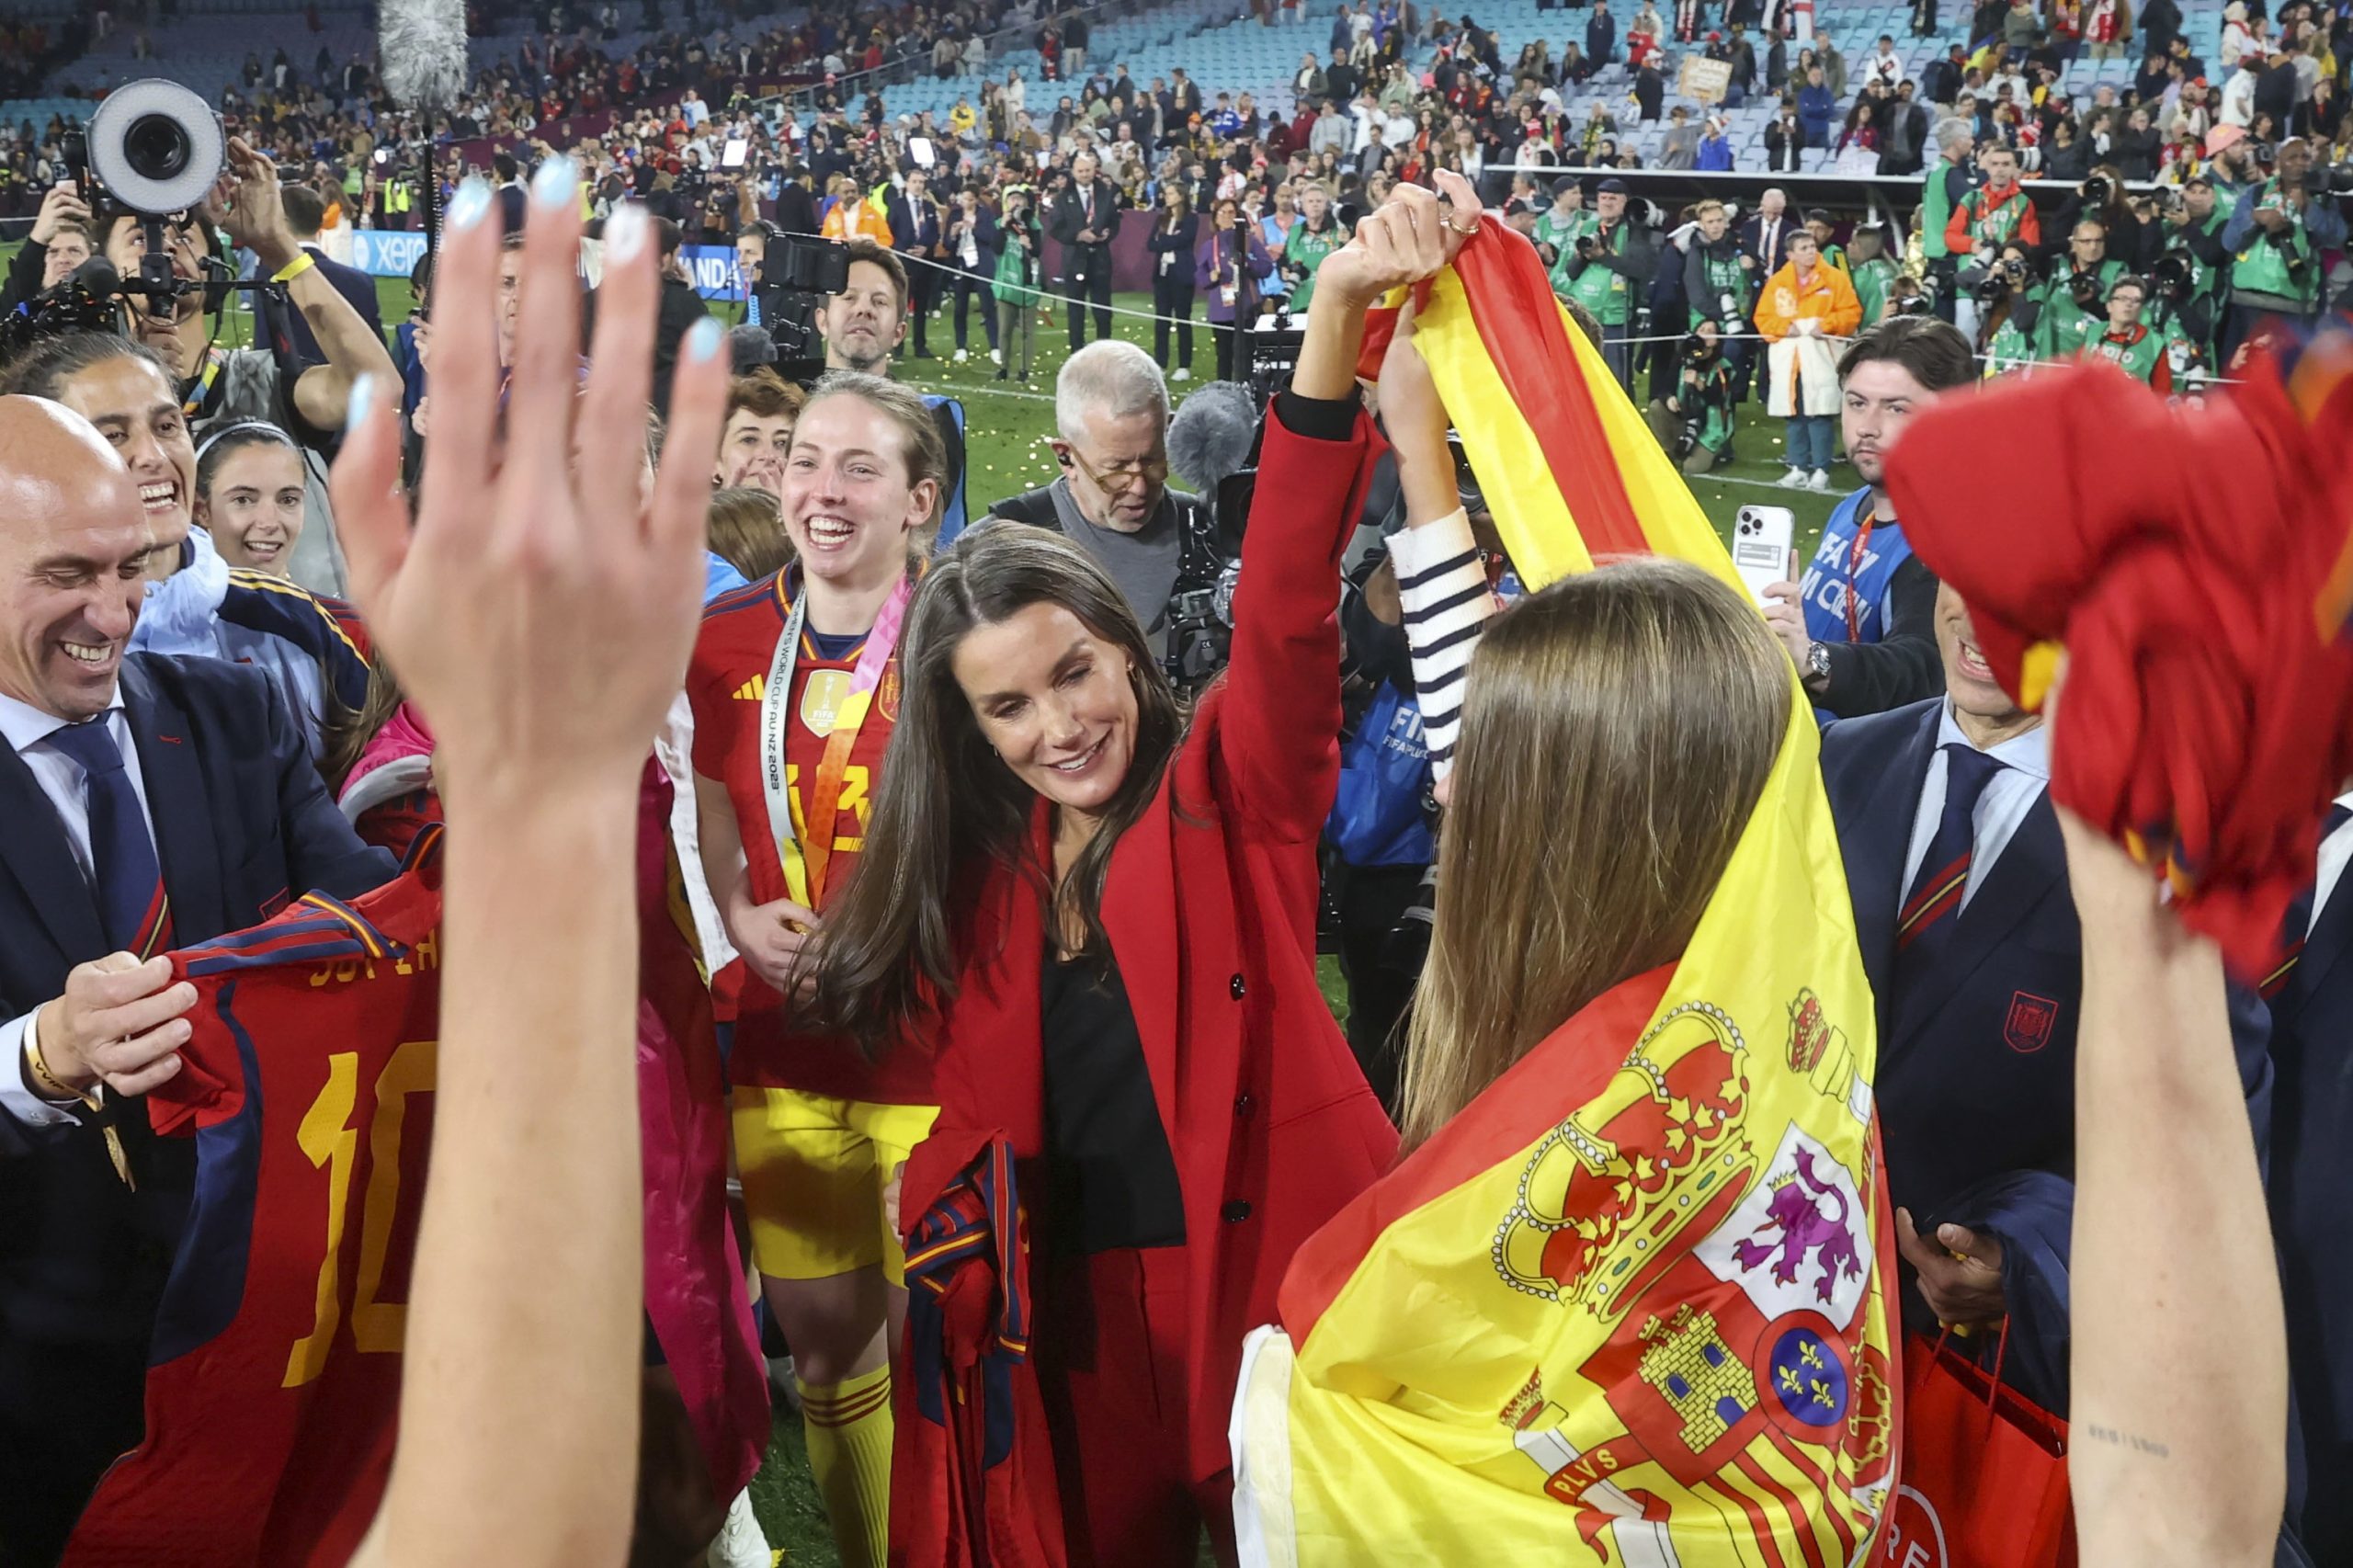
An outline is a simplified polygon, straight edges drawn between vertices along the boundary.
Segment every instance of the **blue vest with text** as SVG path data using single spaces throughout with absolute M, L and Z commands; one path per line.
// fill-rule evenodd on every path
M 934 547 L 943 549 L 964 529 L 968 522 L 965 432 L 967 416 L 960 399 L 939 394 L 925 394 L 924 403 L 934 411 L 935 422 L 942 422 L 942 434 L 948 447 L 950 471 L 949 490 L 942 506 L 942 517 Z
M 1888 594 L 1895 570 L 1913 553 L 1899 523 L 1883 519 L 1873 527 L 1859 563 L 1854 560 L 1855 537 L 1871 491 L 1867 487 L 1843 499 L 1826 522 L 1815 555 L 1807 567 L 1800 586 L 1808 632 L 1812 640 L 1824 643 L 1877 642 L 1886 632 Z M 1850 596 L 1857 612 L 1850 627 L 1848 609 Z

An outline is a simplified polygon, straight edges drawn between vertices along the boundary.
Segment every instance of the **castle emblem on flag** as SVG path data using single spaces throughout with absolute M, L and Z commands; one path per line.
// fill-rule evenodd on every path
M 1681 1437 L 1694 1455 L 1704 1452 L 1757 1406 L 1757 1388 L 1752 1372 L 1733 1355 L 1719 1333 L 1714 1316 L 1684 1301 L 1664 1322 L 1654 1316 L 1643 1324 L 1639 1335 L 1647 1346 L 1638 1365 L 1642 1380 L 1657 1391 L 1682 1421 Z

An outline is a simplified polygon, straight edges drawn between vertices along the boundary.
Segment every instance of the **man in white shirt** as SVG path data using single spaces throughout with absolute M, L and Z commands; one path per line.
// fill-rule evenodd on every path
M 1904 64 L 1892 35 L 1882 33 L 1878 40 L 1876 50 L 1866 62 L 1865 80 L 1881 84 L 1892 95 L 1904 80 Z

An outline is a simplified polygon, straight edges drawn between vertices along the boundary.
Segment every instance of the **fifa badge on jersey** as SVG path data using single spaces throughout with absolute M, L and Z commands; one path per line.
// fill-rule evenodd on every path
M 2049 1042 L 2059 1005 L 2055 1000 L 2020 991 L 2014 993 L 2004 1024 L 2004 1040 L 2015 1051 L 2025 1055 L 2040 1051 Z
M 818 669 L 811 672 L 801 699 L 800 716 L 803 726 L 819 738 L 827 737 L 835 726 L 850 691 L 852 678 L 849 672 L 837 669 Z

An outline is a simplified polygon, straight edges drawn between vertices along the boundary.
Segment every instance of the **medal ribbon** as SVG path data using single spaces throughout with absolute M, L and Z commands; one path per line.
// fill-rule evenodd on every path
M 774 661 L 764 699 L 763 767 L 773 835 L 778 844 L 790 897 L 812 910 L 819 909 L 832 853 L 842 784 L 849 758 L 887 666 L 892 662 L 914 585 L 912 577 L 903 577 L 884 604 L 865 642 L 852 675 L 850 690 L 837 713 L 809 793 L 803 832 L 795 834 L 784 781 L 786 718 L 805 619 L 806 587 L 795 601 Z

